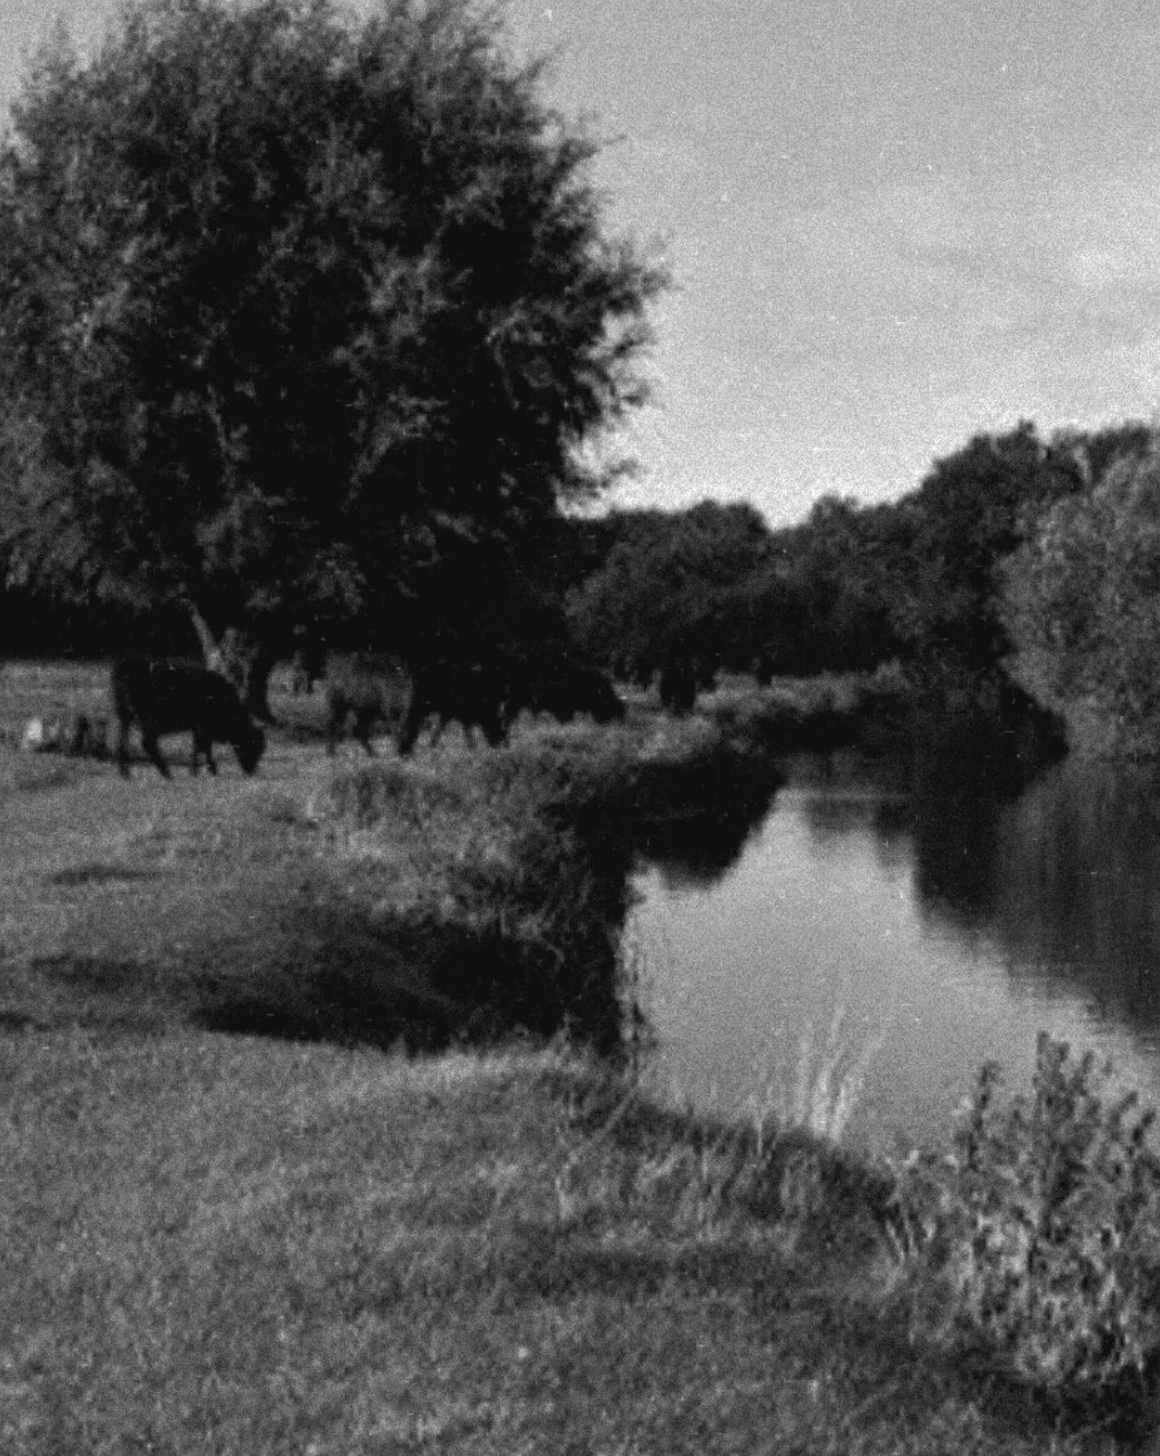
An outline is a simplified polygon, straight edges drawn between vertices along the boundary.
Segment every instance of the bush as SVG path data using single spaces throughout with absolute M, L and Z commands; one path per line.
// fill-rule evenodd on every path
M 950 1297 L 949 1326 L 955 1338 L 977 1347 L 1026 1383 L 1067 1401 L 1143 1395 L 1160 1355 L 1160 1163 L 1148 1143 L 1155 1113 L 1140 1110 L 1136 1094 L 1108 1096 L 1108 1066 L 1098 1069 L 1090 1052 L 1077 1059 L 1067 1045 L 1040 1034 L 1031 1094 L 1000 1104 L 998 1067 L 986 1065 L 957 1129 L 950 1156 L 914 1155 L 903 1174 L 898 1192 L 905 1234 L 923 1273 L 935 1272 Z

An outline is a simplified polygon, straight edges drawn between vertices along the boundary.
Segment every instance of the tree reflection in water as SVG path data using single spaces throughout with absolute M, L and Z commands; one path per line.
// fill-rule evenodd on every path
M 688 823 L 678 835 L 637 842 L 661 868 L 643 879 L 637 923 L 651 961 L 646 1009 L 658 1035 L 657 1078 L 695 1100 L 713 1087 L 744 1102 L 769 1064 L 792 1065 L 798 1040 L 844 1003 L 856 1034 L 883 1039 L 884 1050 L 869 1074 L 860 1124 L 867 1135 L 938 1135 L 982 1061 L 996 1057 L 1016 1080 L 1028 1069 L 1038 1029 L 1102 1050 L 1142 1089 L 1160 1085 L 1160 769 L 1071 762 L 1015 773 L 994 756 L 950 739 L 912 747 L 904 754 L 866 756 L 851 750 L 784 761 L 788 779 L 759 828 L 752 818 L 713 827 Z
M 1149 1036 L 1160 1035 L 1160 767 L 1069 761 L 1051 766 L 1023 785 L 995 774 L 987 761 L 950 761 L 933 748 L 902 765 L 849 760 L 828 791 L 814 795 L 802 806 L 806 821 L 819 842 L 870 827 L 885 858 L 912 857 L 917 904 L 926 923 L 954 934 L 985 934 L 1002 950 L 1013 984 L 1034 978 L 1038 995 L 1045 976 L 1097 1003 L 1101 1019 L 1124 1020 Z M 902 794 L 898 784 L 909 773 L 910 787 Z
M 700 814 L 641 827 L 636 837 L 636 848 L 641 859 L 658 870 L 668 888 L 676 890 L 708 887 L 720 880 L 740 859 L 746 847 L 758 832 L 774 801 L 776 789 L 753 795 L 742 804 L 731 805 L 726 813 L 707 807 Z

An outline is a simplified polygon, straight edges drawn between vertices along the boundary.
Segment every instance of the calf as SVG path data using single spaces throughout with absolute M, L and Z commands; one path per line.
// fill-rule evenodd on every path
M 158 744 L 159 736 L 186 731 L 192 733 L 192 772 L 197 773 L 202 756 L 210 773 L 218 772 L 213 755 L 214 741 L 231 743 L 242 771 L 252 775 L 264 751 L 265 738 L 243 707 L 236 689 L 221 675 L 193 663 L 173 660 L 121 659 L 112 668 L 112 700 L 119 727 L 117 754 L 121 775 L 129 777 L 128 738 L 132 725 L 139 725 L 144 751 L 166 779 L 170 772 Z

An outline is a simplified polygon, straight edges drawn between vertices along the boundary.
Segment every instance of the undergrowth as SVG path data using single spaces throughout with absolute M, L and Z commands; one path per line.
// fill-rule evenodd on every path
M 1030 1094 L 1002 1100 L 998 1067 L 985 1065 L 947 1153 L 915 1154 L 903 1170 L 898 1190 L 900 1238 L 923 1290 L 930 1327 L 939 1337 L 980 1356 L 1061 1407 L 1077 1409 L 1094 1418 L 1114 1411 L 1121 1420 L 1137 1418 L 1148 1408 L 1160 1358 L 1160 1164 L 1150 1139 L 1155 1113 L 1141 1109 L 1136 1093 L 1116 1094 L 1091 1051 L 1076 1057 L 1067 1045 L 1041 1034 Z

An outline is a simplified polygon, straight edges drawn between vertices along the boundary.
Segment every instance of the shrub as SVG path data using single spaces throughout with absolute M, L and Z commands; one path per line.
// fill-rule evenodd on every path
M 905 1169 L 898 1189 L 904 1232 L 923 1273 L 935 1272 L 948 1296 L 951 1334 L 976 1346 L 1024 1381 L 1066 1401 L 1142 1394 L 1160 1355 L 1160 1163 L 1148 1143 L 1155 1113 L 1140 1110 L 1136 1094 L 1108 1094 L 1108 1065 L 1098 1069 L 1090 1052 L 1076 1059 L 1067 1045 L 1040 1034 L 1031 1094 L 1000 1102 L 997 1066 L 984 1066 L 947 1156 L 915 1155 Z

